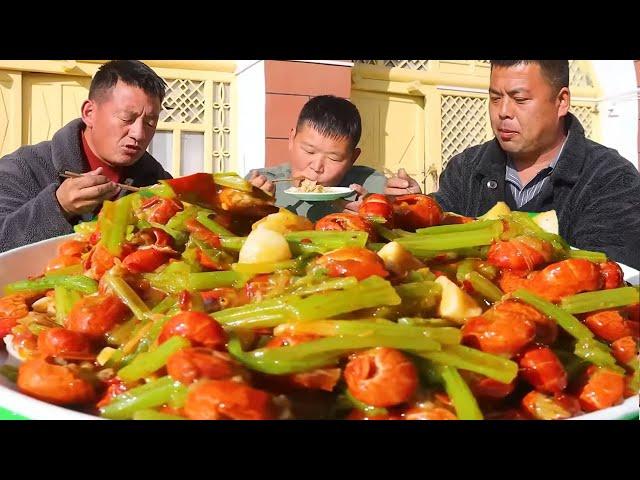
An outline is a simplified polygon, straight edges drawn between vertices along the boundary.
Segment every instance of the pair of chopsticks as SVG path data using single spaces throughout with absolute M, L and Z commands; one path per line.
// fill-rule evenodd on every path
M 302 176 L 298 176 L 298 177 L 285 178 L 270 180 L 271 183 L 286 182 L 293 182 L 299 180 L 305 179 L 306 178 Z
M 60 177 L 67 178 L 77 178 L 82 176 L 84 175 L 73 172 L 69 171 L 65 171 L 65 172 L 60 174 Z M 136 192 L 140 190 L 140 188 L 124 184 L 117 183 L 115 184 L 125 190 L 133 192 Z

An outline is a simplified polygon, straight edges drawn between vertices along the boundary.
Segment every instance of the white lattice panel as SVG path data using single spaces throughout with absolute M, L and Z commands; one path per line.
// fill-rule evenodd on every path
M 231 107 L 231 88 L 229 84 L 214 82 L 213 113 L 213 158 L 218 171 L 225 171 L 230 157 L 231 127 L 230 109 Z
M 384 66 L 391 67 L 405 68 L 413 70 L 426 70 L 429 60 L 384 60 Z
M 452 156 L 463 151 L 467 147 L 485 142 L 488 136 L 487 113 L 487 100 L 482 98 L 448 95 L 441 95 L 441 148 L 443 164 L 443 169 Z
M 374 65 L 378 65 L 390 68 L 403 68 L 422 71 L 423 70 L 427 70 L 429 60 L 352 60 L 356 63 Z
M 160 116 L 160 122 L 172 122 L 190 124 L 200 124 L 204 123 L 205 112 L 204 81 L 199 81 L 180 79 L 166 80 L 168 86 L 163 105 L 163 109 Z
M 233 167 L 230 162 L 232 145 L 232 114 L 231 83 L 211 80 L 165 79 L 168 86 L 160 118 L 160 123 L 170 124 L 163 127 L 169 131 L 181 131 L 181 148 L 172 147 L 172 171 L 177 175 L 194 169 L 220 171 L 226 171 Z M 203 160 L 201 165 L 195 163 L 194 151 L 199 152 Z M 183 140 L 190 135 L 194 138 L 189 142 Z
M 594 131 L 594 106 L 577 106 L 573 105 L 570 110 L 578 119 L 582 125 L 585 131 L 585 137 L 592 138 Z
M 570 86 L 579 87 L 593 87 L 594 85 L 593 79 L 591 78 L 589 74 L 582 69 L 579 61 L 571 60 L 569 64 L 570 72 Z

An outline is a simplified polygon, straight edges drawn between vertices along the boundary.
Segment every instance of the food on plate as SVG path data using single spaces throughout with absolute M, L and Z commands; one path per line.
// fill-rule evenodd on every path
M 96 221 L 79 224 L 74 237 L 60 241 L 56 258 L 42 258 L 42 275 L 7 284 L 0 297 L 0 335 L 17 367 L 0 367 L 19 392 L 52 404 L 110 419 L 385 419 L 406 420 L 467 419 L 565 419 L 615 406 L 638 393 L 639 289 L 626 284 L 619 265 L 601 253 L 571 249 L 557 233 L 551 212 L 534 217 L 499 206 L 477 220 L 445 212 L 429 195 L 369 196 L 358 214 L 331 214 L 315 223 L 274 207 L 272 202 L 234 174 L 198 174 L 162 182 L 104 205 Z

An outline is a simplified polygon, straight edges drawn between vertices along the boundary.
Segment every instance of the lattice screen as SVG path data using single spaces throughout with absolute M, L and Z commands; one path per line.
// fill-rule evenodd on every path
M 207 159 L 213 160 L 213 171 L 225 171 L 230 167 L 229 162 L 231 154 L 232 135 L 231 86 L 230 82 L 221 82 L 209 80 L 164 79 L 168 86 L 160 116 L 159 130 L 173 132 L 179 131 L 182 139 L 195 132 L 204 137 L 204 142 L 200 141 L 201 148 L 200 156 L 202 160 L 198 163 L 191 163 L 185 171 L 184 159 L 186 154 L 194 155 L 194 152 L 181 152 L 181 158 L 164 158 L 164 164 L 172 166 L 174 174 L 185 174 L 208 170 Z M 181 165 L 179 173 L 175 165 Z
M 590 75 L 581 68 L 580 62 L 572 59 L 569 63 L 570 73 L 570 86 L 583 87 L 594 87 L 593 81 Z
M 487 98 L 482 98 L 451 95 L 441 95 L 441 146 L 443 169 L 451 157 L 470 146 L 486 142 L 488 135 L 488 127 L 486 115 L 487 109 Z
M 226 163 L 230 156 L 231 128 L 231 118 L 230 114 L 231 102 L 230 84 L 214 82 L 213 113 L 213 153 L 214 163 L 217 163 L 217 171 L 225 171 L 227 166 Z
M 408 68 L 414 70 L 426 70 L 427 68 L 428 60 L 384 60 L 384 65 L 388 67 Z
M 192 124 L 203 124 L 205 114 L 204 81 L 196 81 L 190 80 L 176 79 L 174 80 L 165 80 L 168 85 L 167 92 L 163 104 L 163 109 L 160 115 L 160 122 L 172 122 Z
M 393 67 L 400 68 L 405 68 L 413 70 L 427 70 L 429 60 L 352 60 L 355 63 L 384 66 L 389 68 Z M 468 61 L 482 64 L 489 64 L 491 60 L 476 60 L 474 61 Z
M 429 60 L 354 60 L 354 63 L 368 64 L 373 65 L 378 65 L 390 68 L 394 67 L 401 68 L 405 68 L 413 70 L 427 70 L 427 67 Z
M 595 108 L 592 106 L 581 106 L 571 105 L 570 112 L 574 114 L 578 119 L 582 125 L 585 131 L 585 136 L 591 139 L 594 132 L 594 122 Z

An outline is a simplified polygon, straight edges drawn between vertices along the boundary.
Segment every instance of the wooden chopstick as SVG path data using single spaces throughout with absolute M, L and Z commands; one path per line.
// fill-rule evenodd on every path
M 270 180 L 271 183 L 286 182 L 293 182 L 299 180 L 304 180 L 307 178 L 303 176 L 299 176 L 295 177 L 285 178 Z
M 69 171 L 65 171 L 65 172 L 60 174 L 60 177 L 67 178 L 75 178 L 83 176 L 84 175 L 73 172 Z M 133 192 L 136 192 L 140 190 L 140 188 L 124 184 L 117 183 L 115 184 L 125 190 Z
M 285 178 L 270 180 L 271 183 L 286 182 L 292 182 L 296 180 L 298 180 L 302 177 L 297 177 L 295 178 Z

